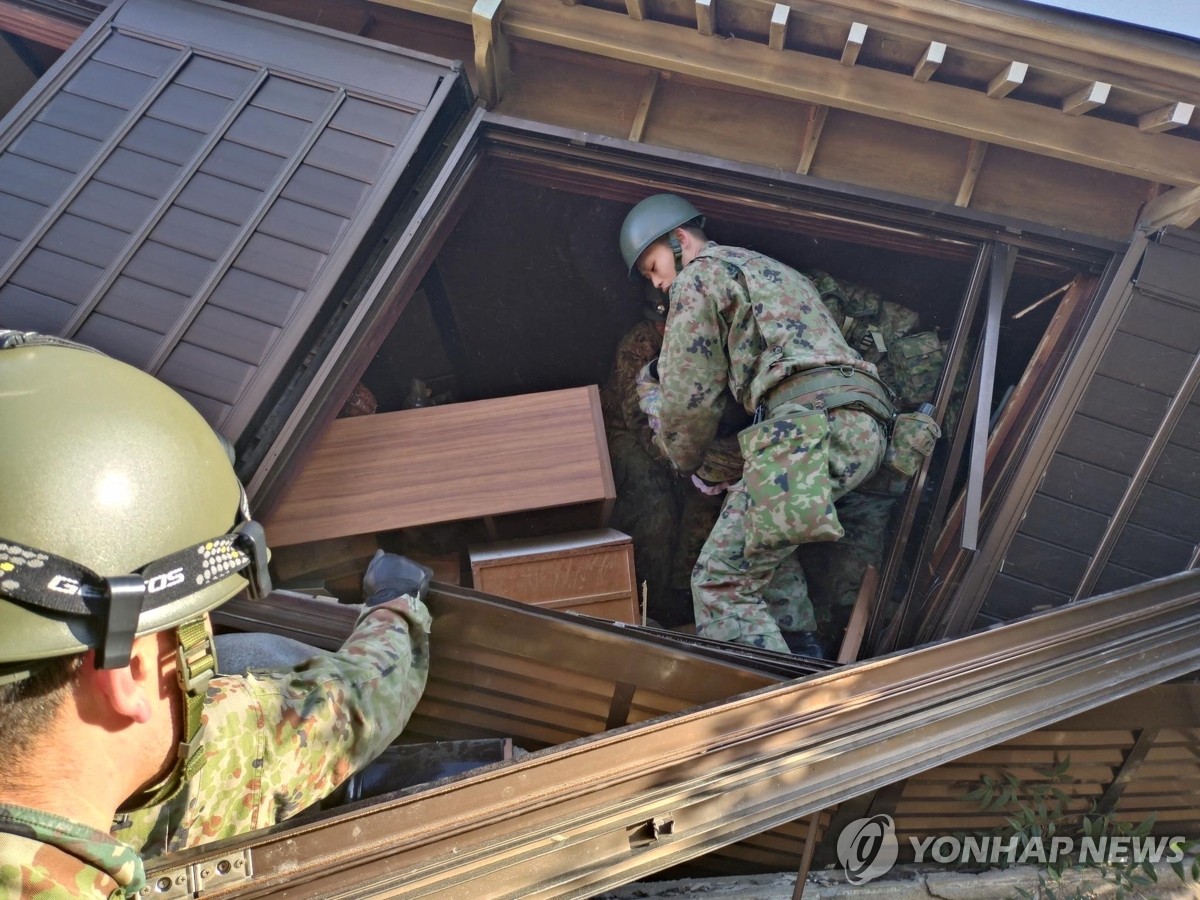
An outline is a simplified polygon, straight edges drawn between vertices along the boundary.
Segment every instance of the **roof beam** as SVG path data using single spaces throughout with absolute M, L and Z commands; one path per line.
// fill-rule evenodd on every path
M 860 22 L 854 22 L 850 28 L 840 61 L 843 66 L 853 66 L 855 63 L 865 41 L 867 26 Z
M 695 0 L 696 22 L 698 34 L 708 36 L 712 36 L 714 32 L 714 19 L 715 17 L 713 5 L 715 0 Z
M 766 53 L 763 45 L 735 38 L 714 42 L 689 29 L 650 20 L 639 22 L 585 5 L 544 4 L 534 0 L 506 0 L 510 5 L 502 27 L 510 37 L 574 50 L 802 102 L 825 105 L 1074 162 L 1172 185 L 1200 185 L 1200 154 L 1195 153 L 1195 142 L 1169 135 L 1141 133 L 1129 126 L 1094 118 L 1081 118 L 1065 129 L 1059 111 L 1031 103 L 981 104 L 979 93 L 938 82 L 916 83 L 909 77 L 871 68 L 841 66 L 837 61 L 798 52 Z M 405 7 L 410 0 L 389 0 L 395 5 Z M 419 0 L 419 5 L 427 9 L 431 0 Z M 441 0 L 453 9 L 456 0 Z
M 1111 87 L 1109 83 L 1096 81 L 1073 93 L 1062 101 L 1062 112 L 1071 115 L 1081 115 L 1106 103 Z
M 1194 111 L 1194 104 L 1178 102 L 1144 114 L 1138 118 L 1138 129 L 1144 132 L 1157 133 L 1185 126 L 1189 124 Z
M 995 99 L 1004 98 L 1023 83 L 1028 71 L 1028 67 L 1026 63 L 1014 61 L 990 80 L 986 93 L 988 97 Z
M 930 43 L 925 53 L 914 69 L 912 78 L 919 82 L 927 82 L 944 60 L 944 56 L 947 48 L 946 44 L 935 41 Z

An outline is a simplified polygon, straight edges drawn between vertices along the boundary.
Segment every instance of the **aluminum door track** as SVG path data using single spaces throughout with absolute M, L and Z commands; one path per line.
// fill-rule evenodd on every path
M 292 823 L 171 856 L 150 868 L 150 878 L 187 879 L 192 891 L 175 896 L 317 898 L 381 897 L 498 898 L 587 897 L 1069 716 L 1194 670 L 1200 665 L 1200 575 L 1187 572 L 1027 618 L 995 629 L 751 691 L 727 700 L 538 751 L 526 757 L 410 792 L 347 806 L 301 823 Z

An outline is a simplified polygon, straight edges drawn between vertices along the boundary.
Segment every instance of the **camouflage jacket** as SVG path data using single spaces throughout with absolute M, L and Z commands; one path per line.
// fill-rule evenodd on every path
M 430 615 L 422 603 L 403 596 L 365 611 L 352 635 L 336 654 L 319 656 L 294 669 L 212 679 L 203 712 L 206 762 L 175 797 L 162 804 L 117 816 L 113 834 L 150 857 L 258 829 L 283 821 L 321 800 L 357 770 L 370 762 L 401 733 L 422 693 L 428 676 Z
M 142 862 L 134 849 L 93 828 L 45 812 L 12 805 L 0 805 L 0 900 L 79 898 L 115 898 L 132 896 L 144 886 L 144 870 Z
M 611 372 L 601 391 L 601 400 L 606 430 L 610 433 L 617 430 L 624 430 L 635 434 L 639 443 L 652 458 L 666 462 L 654 441 L 654 436 L 647 414 L 640 408 L 636 381 L 639 372 L 648 363 L 659 355 L 663 340 L 653 322 L 643 321 L 632 328 L 623 336 L 616 351 Z
M 727 387 L 747 412 L 751 414 L 770 390 L 795 373 L 823 365 L 848 365 L 875 374 L 875 369 L 848 346 L 837 325 L 809 279 L 780 262 L 748 249 L 709 244 L 678 274 L 671 285 L 666 334 L 659 364 L 662 396 L 660 409 L 662 449 L 679 470 L 689 472 L 699 467 L 704 452 L 717 433 Z

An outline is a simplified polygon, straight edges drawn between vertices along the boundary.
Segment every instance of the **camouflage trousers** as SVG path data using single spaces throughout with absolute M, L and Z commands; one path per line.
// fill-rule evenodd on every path
M 903 493 L 908 482 L 889 475 L 883 469 L 857 489 L 843 496 L 837 503 L 838 517 L 846 532 L 838 541 L 805 544 L 796 549 L 799 563 L 805 574 L 819 633 L 829 647 L 835 647 L 840 643 L 868 566 L 881 570 L 886 550 L 892 514 L 898 499 Z
M 795 550 L 799 544 L 764 546 L 747 527 L 749 513 L 754 512 L 745 477 L 728 492 L 719 517 L 702 549 L 691 580 L 698 635 L 788 653 L 782 631 L 815 631 L 817 624 L 805 574 Z M 886 444 L 883 429 L 868 413 L 845 407 L 830 412 L 828 432 L 813 451 L 825 455 L 828 471 L 828 498 L 833 504 L 816 503 L 806 484 L 793 485 L 784 478 L 776 482 L 788 486 L 772 499 L 772 515 L 781 521 L 819 520 L 815 527 L 824 540 L 843 534 L 836 514 L 848 506 L 841 500 L 874 475 L 882 460 Z M 803 407 L 784 406 L 768 421 L 786 423 L 790 415 L 805 412 Z M 783 437 L 777 450 L 804 453 L 804 445 L 787 446 L 789 429 L 783 426 L 776 432 Z

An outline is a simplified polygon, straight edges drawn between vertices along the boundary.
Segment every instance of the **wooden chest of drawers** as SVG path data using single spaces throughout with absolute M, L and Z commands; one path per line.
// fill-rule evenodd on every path
M 575 533 L 473 546 L 469 550 L 474 587 L 478 590 L 556 610 L 576 612 L 629 623 L 640 622 L 633 562 L 633 544 L 629 536 L 610 528 Z

